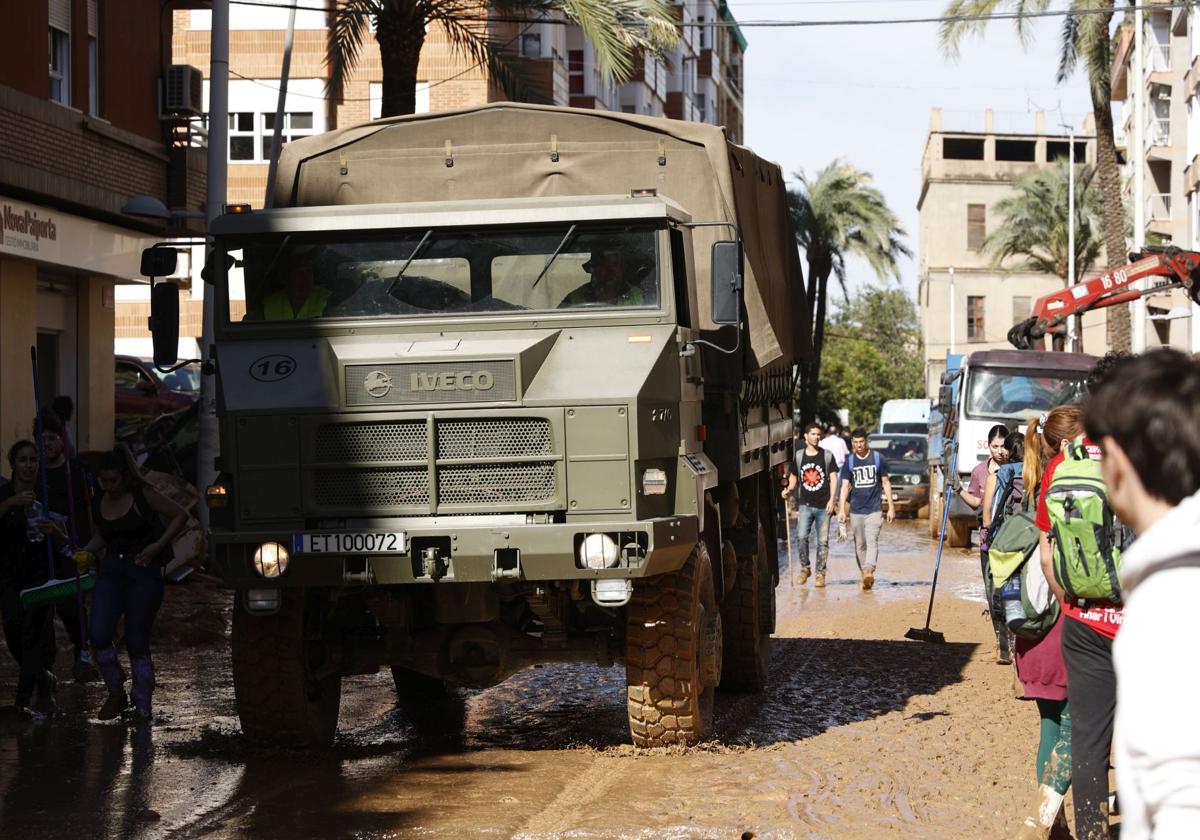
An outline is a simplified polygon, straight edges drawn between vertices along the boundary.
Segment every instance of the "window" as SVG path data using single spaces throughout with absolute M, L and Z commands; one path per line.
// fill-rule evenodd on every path
M 542 58 L 542 50 L 541 35 L 538 33 L 528 33 L 520 35 L 520 56 L 528 58 Z
M 981 204 L 968 204 L 967 209 L 967 249 L 973 251 L 979 251 L 986 237 L 986 206 Z
M 706 25 L 706 20 L 705 16 L 698 16 L 697 19 L 700 36 L 700 49 L 711 49 L 712 30 Z
M 68 33 L 51 26 L 48 33 L 49 45 L 49 61 L 50 99 L 65 105 L 70 105 L 70 37 Z
M 127 363 L 117 362 L 115 372 L 115 387 L 122 389 L 133 389 L 144 388 L 153 384 L 144 372 L 138 366 Z
M 943 158 L 961 160 L 984 160 L 984 139 L 968 138 L 944 137 L 943 142 Z
M 300 137 L 311 135 L 313 131 L 313 112 L 289 112 L 284 114 L 284 123 L 281 135 L 281 143 L 285 144 Z M 272 156 L 275 120 L 275 113 L 262 113 L 262 158 L 263 162 L 269 162 Z
M 93 116 L 98 116 L 100 112 L 100 67 L 98 37 L 98 0 L 88 0 L 87 4 L 88 62 L 88 82 L 89 90 L 88 113 Z
M 235 112 L 229 114 L 229 160 L 243 162 L 256 160 L 255 116 L 253 112 Z
M 981 296 L 967 296 L 967 335 L 968 341 L 985 341 L 984 322 L 984 304 L 985 298 Z
M 570 49 L 568 53 L 569 90 L 570 94 L 582 95 L 585 91 L 585 80 L 584 76 L 585 70 L 584 54 L 583 50 Z
M 1029 318 L 1031 314 L 1031 296 L 1015 296 L 1013 299 L 1013 323 L 1017 324 Z

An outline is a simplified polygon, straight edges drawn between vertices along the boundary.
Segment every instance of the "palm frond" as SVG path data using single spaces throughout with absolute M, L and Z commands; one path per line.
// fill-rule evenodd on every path
M 1028 46 L 1032 39 L 1033 33 L 1030 27 L 1030 14 L 1045 11 L 1051 0 L 950 0 L 943 12 L 938 38 L 944 56 L 951 60 L 957 60 L 963 42 L 970 36 L 982 36 L 992 16 L 1002 11 L 1010 11 L 1016 14 L 1014 21 L 1017 36 L 1022 46 Z
M 369 31 L 369 22 L 383 11 L 378 0 L 336 0 L 332 13 L 332 20 L 326 54 L 326 62 L 330 69 L 330 75 L 326 85 L 328 93 L 335 94 L 341 89 L 357 64 L 365 34 Z

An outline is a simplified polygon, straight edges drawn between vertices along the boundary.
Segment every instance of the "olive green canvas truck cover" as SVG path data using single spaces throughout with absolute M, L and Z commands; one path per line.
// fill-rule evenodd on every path
M 276 208 L 489 199 L 631 194 L 629 190 L 651 188 L 682 206 L 698 222 L 735 222 L 743 239 L 745 255 L 745 301 L 748 349 L 742 370 L 730 369 L 727 360 L 706 353 L 706 385 L 738 388 L 743 374 L 764 368 L 784 369 L 810 354 L 810 326 L 805 315 L 802 275 L 787 208 L 785 185 L 780 167 L 727 140 L 721 127 L 619 113 L 510 103 L 499 103 L 466 110 L 387 119 L 289 143 L 282 149 L 274 198 Z M 719 334 L 709 317 L 709 251 L 714 240 L 734 238 L 732 228 L 717 225 L 694 230 L 696 262 L 695 289 L 702 333 L 707 339 Z M 725 343 L 733 343 L 729 328 L 720 334 Z

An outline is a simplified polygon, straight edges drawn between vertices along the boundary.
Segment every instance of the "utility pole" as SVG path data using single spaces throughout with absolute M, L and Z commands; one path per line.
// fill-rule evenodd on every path
M 1145 191 L 1146 113 L 1145 102 L 1144 37 L 1144 13 L 1140 2 L 1135 8 L 1133 71 L 1134 109 L 1133 200 L 1133 250 L 1140 253 L 1145 245 L 1146 211 Z M 1134 354 L 1145 351 L 1145 301 L 1139 298 L 1131 304 L 1131 347 Z M 1144 287 L 1144 282 L 1137 285 Z
M 955 353 L 956 337 L 955 289 L 955 268 L 952 266 L 948 268 L 949 274 L 949 353 Z
M 212 221 L 220 215 L 227 195 L 229 39 L 229 0 L 212 0 L 210 85 L 209 92 L 209 132 L 206 215 L 210 231 Z M 216 477 L 214 462 L 219 450 L 219 429 L 216 413 L 216 383 L 214 375 L 203 375 L 201 379 L 201 397 L 197 462 L 197 486 L 202 495 Z M 215 317 L 215 285 L 207 285 L 203 290 L 201 357 L 211 365 Z M 208 507 L 203 502 L 197 506 L 197 515 L 204 527 L 208 527 Z M 211 255 L 211 240 L 205 256 Z
M 1071 128 L 1069 134 L 1069 163 L 1068 230 L 1068 268 L 1067 286 L 1073 285 L 1077 282 L 1075 265 L 1076 257 L 1075 234 L 1076 223 L 1075 202 L 1075 130 Z M 1082 316 L 1076 315 L 1074 329 L 1069 329 L 1068 347 L 1071 352 L 1081 351 L 1083 347 L 1076 347 L 1076 331 L 1082 340 Z
M 264 208 L 269 209 L 273 207 L 273 196 L 278 160 L 281 150 L 282 131 L 290 72 L 295 26 L 297 0 L 293 0 L 289 12 L 288 26 L 285 37 L 278 98 L 273 131 L 273 137 L 264 202 Z

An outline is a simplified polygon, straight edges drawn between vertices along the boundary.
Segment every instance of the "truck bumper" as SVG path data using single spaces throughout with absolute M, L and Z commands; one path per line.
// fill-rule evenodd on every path
M 681 569 L 699 538 L 698 519 L 693 515 L 648 520 L 554 524 L 464 526 L 438 529 L 404 528 L 410 549 L 407 555 L 379 555 L 291 554 L 286 571 L 277 578 L 264 578 L 255 571 L 253 553 L 262 543 L 272 541 L 291 548 L 294 532 L 283 530 L 212 532 L 210 566 L 228 586 L 239 589 L 269 587 L 319 587 L 434 583 L 422 573 L 421 562 L 412 549 L 431 542 L 449 546 L 446 574 L 437 581 L 443 584 L 458 582 L 581 580 L 646 577 Z M 581 568 L 575 550 L 582 537 L 597 533 L 612 534 L 621 544 L 634 543 L 645 547 L 639 556 L 623 557 L 617 567 L 600 570 Z M 514 560 L 513 549 L 519 551 L 518 573 L 502 573 L 501 566 Z M 496 553 L 506 549 L 504 559 Z

